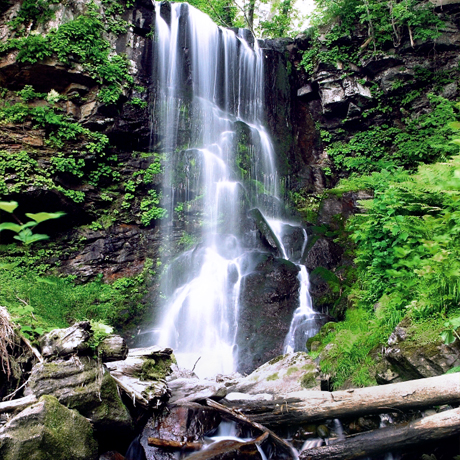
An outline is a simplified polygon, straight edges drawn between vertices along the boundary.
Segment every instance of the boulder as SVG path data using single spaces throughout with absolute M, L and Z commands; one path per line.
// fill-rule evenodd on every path
M 277 357 L 266 363 L 257 369 L 245 378 L 241 378 L 236 384 L 227 388 L 230 395 L 235 392 L 245 393 L 250 395 L 267 394 L 277 395 L 292 392 L 300 391 L 306 389 L 320 389 L 320 370 L 314 361 L 304 352 L 298 352 Z
M 51 458 L 55 460 L 94 460 L 98 459 L 97 450 L 97 444 L 93 436 L 93 429 L 90 422 L 78 413 L 63 406 L 53 396 L 42 396 L 38 402 L 22 411 L 8 422 L 5 426 L 0 429 L 0 457 L 4 460 L 47 460 Z
M 420 340 L 420 336 L 411 325 L 410 321 L 406 318 L 398 325 L 388 339 L 388 347 L 384 348 L 383 359 L 379 362 L 376 373 L 376 379 L 379 384 L 395 383 L 408 380 L 438 376 L 443 374 L 453 367 L 460 366 L 460 342 L 457 340 L 453 343 L 449 345 L 444 344 L 440 336 L 436 341 L 431 340 L 425 343 Z
M 266 248 L 272 252 L 277 256 L 282 256 L 282 248 L 278 238 L 263 215 L 259 209 L 255 208 L 248 212 L 249 217 L 252 219 L 257 229 L 259 239 L 262 241 Z
M 68 356 L 72 354 L 86 354 L 90 352 L 89 340 L 91 336 L 91 326 L 89 321 L 84 321 L 75 324 L 69 328 L 63 329 L 56 329 L 42 336 L 40 340 L 40 346 L 43 357 L 55 359 L 55 358 Z
M 125 433 L 130 433 L 132 429 L 132 420 L 128 410 L 123 403 L 118 393 L 117 384 L 103 365 L 90 357 L 73 357 L 68 360 L 60 359 L 37 364 L 32 370 L 28 384 L 25 390 L 25 395 L 34 394 L 38 397 L 45 395 L 51 395 L 57 398 L 59 402 L 72 409 L 76 409 L 80 414 L 91 420 L 98 435 L 102 433 L 120 434 Z
M 236 342 L 238 350 L 238 358 L 237 371 L 241 373 L 250 373 L 259 366 L 281 354 L 283 350 L 284 340 L 288 332 L 293 314 L 299 304 L 299 281 L 298 276 L 299 268 L 292 262 L 266 254 L 255 255 L 254 270 L 242 277 L 240 295 L 240 307 Z

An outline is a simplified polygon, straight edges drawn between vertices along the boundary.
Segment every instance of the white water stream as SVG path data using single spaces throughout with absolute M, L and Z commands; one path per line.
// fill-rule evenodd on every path
M 241 205 L 243 201 L 259 208 L 281 241 L 284 223 L 278 216 L 279 200 L 273 145 L 264 125 L 264 85 L 263 52 L 255 41 L 252 45 L 246 41 L 247 31 L 234 31 L 217 27 L 206 15 L 186 4 L 171 4 L 170 14 L 157 2 L 154 47 L 156 94 L 154 111 L 156 124 L 151 127 L 157 137 L 157 148 L 165 155 L 167 167 L 164 173 L 163 197 L 170 217 L 175 216 L 175 207 L 181 199 L 189 208 L 199 204 L 199 243 L 170 263 L 165 272 L 162 290 L 167 300 L 156 328 L 160 335 L 155 340 L 159 345 L 173 347 L 180 366 L 190 368 L 196 363 L 196 372 L 200 377 L 232 373 L 236 367 L 237 356 L 235 342 L 238 320 L 238 303 L 241 279 L 250 264 L 251 249 L 244 248 L 240 240 Z M 304 266 L 300 266 L 299 278 L 301 303 L 295 314 L 289 335 L 286 340 L 285 352 L 296 350 L 296 331 L 304 321 L 314 315 L 308 290 L 308 275 Z M 251 144 L 248 148 L 251 166 L 250 179 L 255 186 L 251 190 L 239 180 L 235 147 L 238 129 L 243 123 L 250 135 Z M 178 223 L 172 218 L 164 226 L 163 252 L 170 254 Z M 289 248 L 283 248 L 283 257 L 289 258 Z

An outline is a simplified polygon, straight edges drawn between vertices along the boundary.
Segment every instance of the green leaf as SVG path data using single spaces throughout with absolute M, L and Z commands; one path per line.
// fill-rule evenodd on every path
M 449 319 L 449 323 L 453 329 L 456 329 L 460 327 L 460 317 L 457 317 Z
M 453 129 L 458 130 L 460 130 L 460 122 L 456 121 L 454 122 L 452 122 L 448 123 L 448 126 Z
M 0 263 L 0 270 L 4 269 L 5 270 L 10 270 L 14 268 L 20 264 L 20 261 L 16 261 L 18 262 L 6 263 Z
M 460 366 L 455 366 L 457 367 L 454 367 L 450 369 L 446 372 L 444 373 L 446 374 L 450 374 L 460 372 Z
M 23 229 L 23 227 L 19 225 L 12 222 L 5 222 L 0 224 L 0 231 L 5 230 L 9 230 L 18 233 Z
M 9 213 L 11 213 L 17 208 L 18 204 L 18 203 L 14 201 L 6 202 L 0 201 L 0 209 Z
M 30 213 L 26 213 L 25 215 L 30 218 L 34 220 L 37 224 L 38 223 L 51 219 L 54 219 L 59 218 L 64 215 L 65 215 L 65 212 L 57 212 L 53 213 L 42 212 L 38 213 L 34 213 L 36 214 Z
M 16 239 L 22 242 L 26 245 L 29 245 L 35 242 L 43 240 L 49 239 L 49 236 L 44 234 L 33 234 L 30 229 L 23 229 L 18 235 L 14 236 L 14 239 Z
M 444 331 L 441 335 L 441 337 L 445 344 L 448 345 L 454 342 L 455 342 L 455 337 L 451 329 L 448 331 Z

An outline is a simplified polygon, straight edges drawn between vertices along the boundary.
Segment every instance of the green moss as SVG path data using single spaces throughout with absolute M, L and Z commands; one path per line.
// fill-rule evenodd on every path
M 275 373 L 271 375 L 266 378 L 267 381 L 273 381 L 279 379 L 279 376 L 277 371 L 276 373 Z
M 288 368 L 288 369 L 286 373 L 287 376 L 289 376 L 296 372 L 298 372 L 299 369 L 296 367 L 295 366 Z
M 273 365 L 280 361 L 284 358 L 284 355 L 280 355 L 276 357 L 269 361 L 268 365 Z
M 313 387 L 316 386 L 316 382 L 315 375 L 312 373 L 306 373 L 300 380 L 300 384 L 302 388 L 308 389 Z
M 158 380 L 164 378 L 171 373 L 171 366 L 174 362 L 173 358 L 159 359 L 149 358 L 145 359 L 140 372 L 134 375 L 141 380 Z

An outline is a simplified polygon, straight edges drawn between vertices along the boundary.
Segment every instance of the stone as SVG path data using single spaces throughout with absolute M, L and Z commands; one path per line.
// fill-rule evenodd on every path
M 252 263 L 255 268 L 241 278 L 239 321 L 236 342 L 238 353 L 237 371 L 241 373 L 250 373 L 258 367 L 271 359 L 282 354 L 284 341 L 289 329 L 293 313 L 298 306 L 299 286 L 298 274 L 300 269 L 292 262 L 267 254 L 254 253 Z
M 314 361 L 304 352 L 298 352 L 274 358 L 260 367 L 246 377 L 239 380 L 236 385 L 232 386 L 228 389 L 229 393 L 239 392 L 251 395 L 264 394 L 281 394 L 299 391 L 306 389 L 320 389 L 320 370 Z
M 333 81 L 325 81 L 320 83 L 319 90 L 322 105 L 323 109 L 323 113 L 327 113 L 331 112 L 339 105 L 343 104 L 346 99 L 345 93 L 342 87 L 339 82 Z
M 83 321 L 65 329 L 55 329 L 40 338 L 40 344 L 41 352 L 44 358 L 50 358 L 54 359 L 60 357 L 65 357 L 74 354 L 86 354 L 90 352 L 89 340 L 91 336 L 91 326 L 89 321 Z
M 361 110 L 359 107 L 351 102 L 350 101 L 348 108 L 347 114 L 347 118 L 352 118 L 360 115 L 362 111 Z
M 258 232 L 258 237 L 271 252 L 278 256 L 282 256 L 282 248 L 278 238 L 275 233 L 272 229 L 259 209 L 255 208 L 248 212 L 249 217 L 253 220 Z
M 310 84 L 306 84 L 306 85 L 302 87 L 297 90 L 297 96 L 300 97 L 311 95 L 314 91 L 312 85 Z
M 47 460 L 51 458 L 55 460 L 94 460 L 98 459 L 97 444 L 93 436 L 93 429 L 90 422 L 78 413 L 63 406 L 53 396 L 42 396 L 37 403 L 25 409 L 13 418 L 4 426 L 0 430 L 0 459 L 5 460 Z
M 94 359 L 89 357 L 74 357 L 67 360 L 59 359 L 48 362 L 39 363 L 32 369 L 28 384 L 24 392 L 26 396 L 33 393 L 38 397 L 45 395 L 52 395 L 61 403 L 72 409 L 76 410 L 82 415 L 91 420 L 97 433 L 126 434 L 130 433 L 132 429 L 132 420 L 127 408 L 123 403 L 118 393 L 117 384 L 105 367 Z
M 443 343 L 440 336 L 436 342 L 430 341 L 426 343 L 421 342 L 420 338 L 413 340 L 415 332 L 410 326 L 410 321 L 406 318 L 398 325 L 388 339 L 388 347 L 384 348 L 383 359 L 378 363 L 376 379 L 380 383 L 394 383 L 414 379 L 431 377 L 441 375 L 454 367 L 460 366 L 460 344 L 458 340 L 449 345 Z
M 125 340 L 120 335 L 111 334 L 103 339 L 101 343 L 98 345 L 97 352 L 98 357 L 104 362 L 118 361 L 126 359 L 128 355 L 128 347 Z
M 155 437 L 161 439 L 175 441 L 181 441 L 186 440 L 190 442 L 202 441 L 204 436 L 209 432 L 215 430 L 221 422 L 221 415 L 214 409 L 193 403 L 188 403 L 181 405 L 173 405 L 163 412 L 160 416 L 152 418 L 148 421 L 143 430 L 140 442 L 144 449 L 147 460 L 164 460 L 168 459 L 175 460 L 174 452 L 165 452 L 155 447 L 148 445 L 147 437 Z
M 167 383 L 171 392 L 171 396 L 168 403 L 182 404 L 188 402 L 195 402 L 202 401 L 208 398 L 218 400 L 226 396 L 228 391 L 224 384 L 220 384 L 214 381 L 186 378 L 179 378 Z

